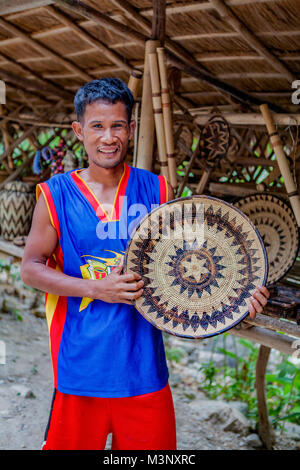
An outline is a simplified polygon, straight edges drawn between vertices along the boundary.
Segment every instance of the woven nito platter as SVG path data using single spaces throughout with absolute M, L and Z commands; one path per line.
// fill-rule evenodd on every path
M 155 209 L 140 222 L 133 233 L 127 247 L 124 264 L 126 273 L 138 273 L 144 281 L 143 295 L 134 302 L 137 310 L 153 325 L 167 333 L 183 337 L 198 339 L 212 336 L 222 333 L 235 326 L 247 316 L 248 310 L 247 302 L 258 284 L 264 285 L 267 275 L 267 261 L 265 248 L 258 232 L 248 217 L 235 207 L 216 198 L 205 196 L 195 196 L 173 200 Z
M 207 166 L 212 167 L 220 163 L 220 160 L 226 156 L 229 147 L 230 139 L 230 132 L 228 124 L 226 120 L 220 115 L 213 115 L 207 122 L 204 127 L 201 133 L 200 142 L 200 156 L 204 159 Z
M 249 217 L 258 230 L 263 240 L 267 253 L 269 266 L 267 284 L 269 285 L 275 283 L 285 276 L 296 260 L 299 246 L 299 238 L 297 222 L 290 206 L 283 200 L 277 196 L 261 193 L 239 199 L 239 200 L 233 204 Z

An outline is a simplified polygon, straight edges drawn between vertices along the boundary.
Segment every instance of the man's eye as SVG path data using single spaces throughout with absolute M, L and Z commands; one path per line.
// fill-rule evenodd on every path
M 92 127 L 98 128 L 102 128 L 102 125 L 100 124 L 96 124 Z

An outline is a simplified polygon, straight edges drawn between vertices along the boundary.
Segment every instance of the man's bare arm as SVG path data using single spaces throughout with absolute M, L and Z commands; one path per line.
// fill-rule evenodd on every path
M 37 203 L 33 216 L 31 229 L 27 239 L 21 266 L 21 276 L 24 283 L 39 290 L 57 295 L 63 296 L 86 297 L 94 299 L 98 299 L 113 303 L 118 302 L 131 304 L 133 300 L 139 297 L 142 293 L 143 280 L 136 274 L 121 274 L 122 266 L 118 266 L 106 278 L 99 280 L 90 280 L 69 276 L 49 266 L 46 266 L 47 259 L 54 253 L 58 243 L 58 236 L 56 230 L 52 225 L 47 207 L 43 196 L 41 195 Z
M 168 201 L 170 201 L 174 199 L 175 198 L 174 191 L 171 185 L 170 184 L 169 182 L 168 185 Z

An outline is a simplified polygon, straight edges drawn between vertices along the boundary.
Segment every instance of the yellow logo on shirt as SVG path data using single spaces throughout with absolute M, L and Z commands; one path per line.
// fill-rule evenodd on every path
M 124 254 L 124 252 L 119 253 L 111 250 L 103 250 L 114 254 L 115 256 L 107 258 L 91 256 L 92 255 L 83 255 L 82 257 L 86 259 L 86 264 L 80 266 L 81 274 L 84 279 L 90 279 L 94 280 L 101 279 L 105 277 L 110 274 L 114 267 L 118 265 L 120 261 Z M 83 297 L 81 302 L 79 312 L 83 310 L 94 300 L 89 298 Z

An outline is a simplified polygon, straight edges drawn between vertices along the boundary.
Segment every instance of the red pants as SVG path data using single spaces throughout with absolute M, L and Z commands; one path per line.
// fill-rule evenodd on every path
M 126 398 L 103 398 L 79 396 L 64 394 L 56 391 L 52 407 L 46 439 L 43 450 L 104 450 L 108 434 L 112 433 L 112 450 L 176 450 L 176 428 L 173 402 L 169 384 L 157 392 Z

